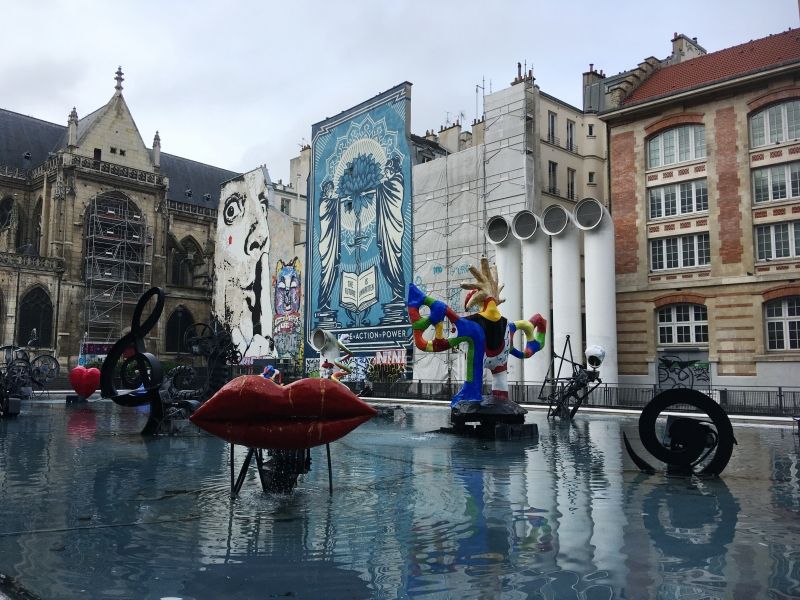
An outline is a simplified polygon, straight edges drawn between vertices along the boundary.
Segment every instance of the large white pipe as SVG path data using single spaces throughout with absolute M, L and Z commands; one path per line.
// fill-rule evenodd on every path
M 551 299 L 549 237 L 541 231 L 539 218 L 532 211 L 522 210 L 513 218 L 511 227 L 514 237 L 520 240 L 523 276 L 522 281 L 522 311 L 521 318 L 528 319 L 538 312 L 549 322 L 551 309 Z M 544 382 L 547 376 L 549 365 L 551 334 L 551 326 L 548 322 L 548 329 L 544 348 L 536 355 L 524 361 L 524 382 L 530 384 L 538 384 Z
M 552 331 L 552 350 L 560 356 L 565 350 L 565 340 L 569 335 L 572 358 L 576 363 L 583 363 L 584 350 L 581 319 L 582 313 L 579 235 L 571 214 L 561 205 L 550 205 L 543 211 L 541 220 L 542 230 L 551 236 L 552 248 L 552 304 L 553 308 Z M 565 363 L 561 370 L 561 376 L 570 376 L 572 367 Z M 556 359 L 555 368 L 557 374 L 560 360 Z M 568 351 L 566 358 L 570 358 Z
M 496 254 L 495 259 L 499 283 L 504 286 L 503 291 L 499 295 L 506 301 L 498 307 L 502 315 L 511 321 L 522 319 L 522 285 L 521 252 L 520 244 L 511 236 L 511 228 L 507 220 L 502 215 L 495 215 L 488 220 L 486 226 L 486 236 L 489 242 L 495 246 Z M 523 373 L 519 359 L 509 356 L 507 377 L 509 382 L 521 382 L 523 378 Z
M 586 346 L 599 345 L 605 350 L 605 358 L 600 369 L 600 376 L 604 383 L 618 383 L 618 369 L 615 270 L 615 241 L 613 220 L 601 202 L 593 198 L 585 198 L 576 205 L 574 212 L 576 225 L 584 231 L 584 266 L 586 325 Z

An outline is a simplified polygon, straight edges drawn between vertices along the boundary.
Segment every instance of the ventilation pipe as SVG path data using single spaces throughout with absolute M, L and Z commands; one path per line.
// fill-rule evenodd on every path
M 522 319 L 522 291 L 521 248 L 511 234 L 511 228 L 507 220 L 503 216 L 495 215 L 488 220 L 486 226 L 486 236 L 489 242 L 495 246 L 496 255 L 495 259 L 499 283 L 504 286 L 503 291 L 499 295 L 506 301 L 499 306 L 500 313 L 510 321 Z M 519 359 L 509 356 L 508 381 L 517 383 L 522 381 L 523 374 Z
M 612 218 L 602 203 L 593 198 L 585 198 L 575 206 L 574 217 L 577 227 L 584 231 L 584 276 L 586 315 L 586 346 L 599 345 L 605 350 L 605 358 L 600 368 L 600 376 L 604 383 L 618 383 L 618 367 L 616 311 L 615 262 L 615 247 L 614 228 Z
M 532 211 L 522 210 L 514 218 L 511 225 L 513 236 L 520 240 L 522 264 L 524 275 L 522 279 L 522 309 L 521 318 L 528 319 L 539 312 L 549 323 L 551 310 L 550 299 L 550 267 L 549 238 L 541 230 L 539 219 Z M 524 381 L 528 384 L 545 382 L 550 362 L 544 358 L 550 354 L 549 348 L 538 355 L 524 361 Z M 548 327 L 545 344 L 546 348 L 551 340 L 551 328 Z M 516 347 L 521 347 L 518 339 Z
M 559 205 L 550 205 L 544 210 L 541 220 L 542 230 L 552 238 L 552 304 L 553 308 L 552 329 L 552 351 L 560 355 L 564 352 L 566 338 L 569 334 L 573 361 L 583 363 L 584 348 L 581 321 L 582 309 L 581 300 L 580 253 L 578 231 L 570 214 L 565 208 Z M 562 375 L 571 373 L 569 365 L 564 365 Z M 559 364 L 557 360 L 555 367 L 557 373 Z

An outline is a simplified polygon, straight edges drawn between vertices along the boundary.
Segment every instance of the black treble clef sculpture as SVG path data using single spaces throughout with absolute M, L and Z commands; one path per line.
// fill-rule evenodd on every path
M 141 435 L 152 435 L 158 432 L 160 425 L 164 418 L 164 408 L 159 393 L 163 377 L 162 366 L 157 358 L 145 350 L 144 336 L 154 328 L 164 309 L 165 293 L 161 288 L 153 287 L 141 296 L 133 313 L 130 332 L 125 334 L 112 346 L 102 366 L 100 382 L 102 396 L 122 406 L 132 407 L 150 404 L 149 418 Z M 124 374 L 132 363 L 142 384 L 137 389 L 122 393 L 118 392 L 114 384 L 115 371 L 122 360 L 120 372 Z M 146 304 L 155 295 L 157 303 L 143 324 L 141 320 Z

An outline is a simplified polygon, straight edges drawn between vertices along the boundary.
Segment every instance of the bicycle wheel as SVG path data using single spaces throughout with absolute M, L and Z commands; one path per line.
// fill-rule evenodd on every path
M 31 361 L 31 380 L 42 387 L 54 380 L 58 375 L 60 369 L 60 365 L 55 357 L 51 355 L 39 355 Z

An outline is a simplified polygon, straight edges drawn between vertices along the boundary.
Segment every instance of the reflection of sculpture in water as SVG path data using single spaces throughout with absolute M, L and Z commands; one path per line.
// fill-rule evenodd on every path
M 481 257 L 480 270 L 474 267 L 469 268 L 476 282 L 461 284 L 462 288 L 471 290 L 465 301 L 465 309 L 478 308 L 479 312 L 462 317 L 456 314 L 449 306 L 426 295 L 413 284 L 409 284 L 408 311 L 414 334 L 415 345 L 422 351 L 431 352 L 449 351 L 463 343 L 467 343 L 467 375 L 463 386 L 453 399 L 451 405 L 455 406 L 462 401 L 477 403 L 482 402 L 483 369 L 488 368 L 492 373 L 492 399 L 501 401 L 508 400 L 507 368 L 509 355 L 522 359 L 530 358 L 544 346 L 547 322 L 541 315 L 537 314 L 527 321 L 523 320 L 509 322 L 501 314 L 497 306 L 504 301 L 498 296 L 503 287 L 497 280 L 496 268 L 490 267 L 486 257 Z M 525 332 L 526 345 L 523 352 L 513 347 L 513 335 L 518 330 Z M 456 336 L 445 338 L 443 334 L 445 317 L 454 326 Z M 435 331 L 433 340 L 426 340 L 423 335 L 430 325 Z M 419 310 L 423 305 L 429 308 L 429 315 L 423 318 Z
M 687 498 L 686 481 L 666 479 L 662 483 L 656 484 L 643 500 L 641 508 L 642 519 L 656 549 L 663 558 L 660 563 L 665 575 L 658 593 L 658 597 L 682 597 L 690 591 L 695 595 L 704 578 L 699 573 L 705 573 L 715 582 L 708 584 L 708 590 L 725 597 L 731 592 L 729 587 L 727 593 L 718 587 L 720 579 L 726 576 L 725 560 L 728 546 L 733 542 L 740 508 L 739 503 L 721 479 L 708 480 L 694 479 L 691 485 L 694 493 Z M 683 577 L 691 575 L 690 583 L 683 583 Z

